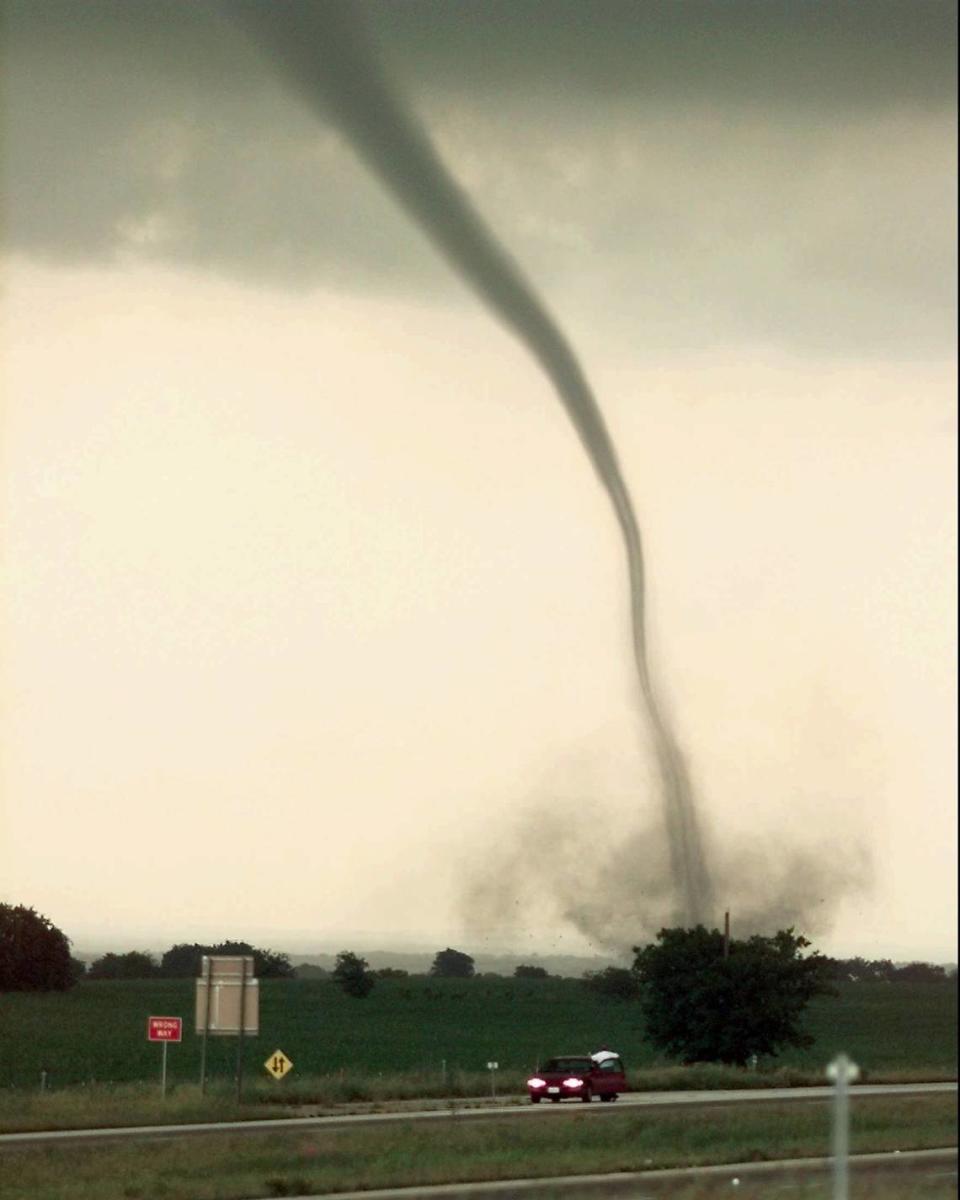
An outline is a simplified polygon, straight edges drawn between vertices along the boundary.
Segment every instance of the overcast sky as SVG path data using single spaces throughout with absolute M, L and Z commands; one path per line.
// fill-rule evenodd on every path
M 320 950 L 353 943 L 580 950 L 632 945 L 663 865 L 656 777 L 632 673 L 624 558 L 610 509 L 551 386 L 369 174 L 334 127 L 307 109 L 221 8 L 203 3 L 6 0 L 3 68 L 4 736 L 0 899 L 37 906 L 81 945 L 112 940 L 117 948 L 232 936 Z M 810 892 L 800 909 L 821 946 L 836 952 L 956 959 L 955 5 L 934 3 L 409 2 L 362 6 L 388 67 L 466 192 L 534 284 L 577 348 L 611 428 L 637 505 L 648 557 L 653 665 L 694 784 L 733 930 L 750 894 Z

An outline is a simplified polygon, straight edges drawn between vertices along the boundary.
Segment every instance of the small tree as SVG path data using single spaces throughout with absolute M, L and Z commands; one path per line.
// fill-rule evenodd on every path
M 69 939 L 46 917 L 23 905 L 0 904 L 0 991 L 40 991 L 67 990 L 77 981 L 71 959 Z
M 896 968 L 895 980 L 899 982 L 943 982 L 948 978 L 945 966 L 932 964 L 925 962 L 914 961 Z
M 355 998 L 365 998 L 376 984 L 375 976 L 369 969 L 369 963 L 361 957 L 349 951 L 342 951 L 337 956 L 333 976 L 344 991 Z
M 210 948 L 194 943 L 179 943 L 174 945 L 161 956 L 160 971 L 164 977 L 173 978 L 192 978 L 199 974 L 200 966 L 203 955 L 210 952 Z
M 294 978 L 295 972 L 287 955 L 254 947 L 243 941 L 226 941 L 216 944 L 181 943 L 173 946 L 162 955 L 160 966 L 160 974 L 166 977 L 179 978 L 189 978 L 199 975 L 203 957 L 216 955 L 229 956 L 253 955 L 255 961 L 254 972 L 260 978 Z
M 465 953 L 448 947 L 444 950 L 437 953 L 430 969 L 430 975 L 438 977 L 469 978 L 475 974 L 475 963 L 473 958 Z
M 545 979 L 549 977 L 546 968 L 540 966 L 524 964 L 519 964 L 514 971 L 514 977 L 518 979 Z
M 297 979 L 306 980 L 326 979 L 330 974 L 328 970 L 316 964 L 302 963 L 294 967 L 294 974 Z
M 157 964 L 151 955 L 144 952 L 133 951 L 123 954 L 108 953 L 92 963 L 86 977 L 91 980 L 106 979 L 147 979 L 156 976 L 158 972 Z
M 685 1062 L 710 1061 L 743 1066 L 752 1055 L 774 1054 L 783 1045 L 807 1046 L 813 1041 L 801 1028 L 802 1015 L 810 999 L 819 994 L 836 994 L 826 979 L 825 962 L 819 954 L 801 954 L 811 943 L 790 928 L 771 937 L 754 936 L 742 941 L 732 940 L 725 957 L 723 934 L 699 926 L 693 929 L 661 929 L 656 944 L 635 949 L 634 971 L 638 980 L 647 1036 L 655 1045 Z
M 203 947 L 203 953 L 209 955 L 232 956 L 252 955 L 254 959 L 254 974 L 260 978 L 293 978 L 293 969 L 287 955 L 255 947 L 244 941 L 226 941 L 209 947 Z
M 295 971 L 287 954 L 266 949 L 260 949 L 254 948 L 255 966 L 255 972 L 258 977 L 263 979 L 276 978 L 295 978 Z

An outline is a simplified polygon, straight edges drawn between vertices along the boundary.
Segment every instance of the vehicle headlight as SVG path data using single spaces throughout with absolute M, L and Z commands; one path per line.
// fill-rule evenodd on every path
M 542 1088 L 546 1086 L 546 1082 L 542 1079 L 538 1077 L 535 1077 L 528 1079 L 527 1083 L 529 1087 L 536 1089 Z
M 564 1086 L 570 1088 L 578 1088 L 583 1086 L 584 1080 L 572 1077 L 564 1080 Z

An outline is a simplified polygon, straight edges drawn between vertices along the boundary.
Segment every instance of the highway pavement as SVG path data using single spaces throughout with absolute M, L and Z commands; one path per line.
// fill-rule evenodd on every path
M 767 1103 L 824 1101 L 832 1097 L 832 1087 L 808 1087 L 630 1093 L 624 1095 L 615 1103 L 594 1102 L 588 1106 L 575 1101 L 535 1105 L 509 1097 L 500 1102 L 459 1100 L 444 1106 L 412 1110 L 371 1111 L 242 1121 L 17 1132 L 0 1135 L 0 1150 L 39 1145 L 129 1141 L 202 1135 L 274 1133 L 332 1130 L 416 1122 L 477 1121 L 495 1119 L 562 1119 L 562 1113 L 592 1114 L 601 1119 L 618 1111 Z M 851 1099 L 868 1096 L 902 1096 L 957 1093 L 957 1082 L 857 1085 L 851 1088 Z
M 659 1200 L 697 1183 L 699 1195 L 729 1196 L 738 1194 L 763 1195 L 764 1200 L 795 1194 L 800 1180 L 827 1176 L 834 1165 L 831 1158 L 810 1158 L 760 1162 L 748 1162 L 634 1172 L 621 1172 L 562 1177 L 526 1178 L 478 1183 L 457 1183 L 304 1196 L 300 1200 L 434 1200 L 552 1200 L 556 1196 L 591 1200 L 610 1197 L 620 1200 Z M 922 1178 L 927 1185 L 937 1178 L 955 1191 L 957 1179 L 957 1148 L 945 1148 L 904 1152 L 884 1152 L 851 1156 L 849 1163 L 851 1178 L 863 1181 L 882 1178 L 902 1180 Z

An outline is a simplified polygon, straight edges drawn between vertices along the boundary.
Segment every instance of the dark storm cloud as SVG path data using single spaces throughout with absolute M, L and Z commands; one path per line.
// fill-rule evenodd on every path
M 375 268 L 377 276 L 418 272 L 423 250 L 396 233 L 402 223 L 334 139 L 318 137 L 315 123 L 300 114 L 242 41 L 211 6 L 163 3 L 142 5 L 95 3 L 9 5 L 6 12 L 7 68 L 5 174 L 7 246 L 63 261 L 108 260 L 122 252 L 217 270 L 251 280 L 295 284 L 363 278 L 365 270 Z
M 442 78 L 449 88 L 545 90 L 557 95 L 572 87 L 620 98 L 625 91 L 648 100 L 674 100 L 698 94 L 714 103 L 753 103 L 834 110 L 896 102 L 938 103 L 952 91 L 954 75 L 955 6 L 948 3 L 842 2 L 826 5 L 784 0 L 685 0 L 681 3 L 639 3 L 635 0 L 501 0 L 456 4 L 443 0 L 421 0 L 411 4 L 381 6 L 378 20 L 413 67 Z
M 927 352 L 950 338 L 953 295 L 952 185 L 955 7 L 949 4 L 617 3 L 415 1 L 364 5 L 390 63 L 478 206 L 537 279 L 590 312 L 602 301 L 610 322 L 624 337 L 643 327 L 646 344 L 766 340 Z M 458 294 L 425 242 L 363 173 L 341 141 L 299 109 L 213 5 L 159 0 L 150 4 L 9 0 L 5 6 L 5 242 L 10 249 L 59 261 L 110 261 L 119 255 L 180 264 L 280 287 L 327 286 Z

